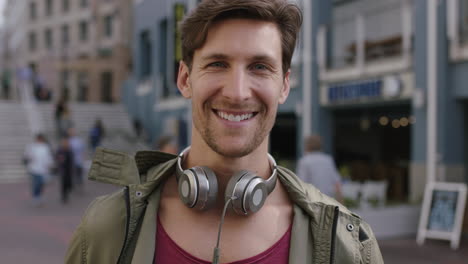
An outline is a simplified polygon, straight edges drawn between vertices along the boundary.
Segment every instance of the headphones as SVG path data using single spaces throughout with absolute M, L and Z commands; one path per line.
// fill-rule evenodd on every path
M 266 180 L 255 174 L 246 170 L 241 170 L 235 173 L 228 182 L 225 192 L 225 202 L 231 199 L 233 208 L 236 213 L 242 215 L 246 215 L 257 212 L 263 205 L 268 195 L 272 192 L 275 187 L 277 178 L 277 164 L 272 156 L 268 153 L 268 157 L 272 171 L 272 175 Z M 176 173 L 179 196 L 182 201 L 187 207 L 202 210 L 210 209 L 216 201 L 218 190 L 218 185 L 215 173 L 209 168 L 205 166 L 198 166 L 183 170 L 181 164 L 185 154 L 189 151 L 190 145 L 180 153 L 177 160 Z

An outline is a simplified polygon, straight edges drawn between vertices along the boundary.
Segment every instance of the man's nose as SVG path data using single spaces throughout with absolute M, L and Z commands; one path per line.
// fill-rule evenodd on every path
M 244 101 L 251 97 L 252 93 L 250 85 L 248 73 L 244 69 L 238 68 L 234 68 L 230 73 L 226 84 L 223 88 L 222 92 L 223 96 L 233 101 Z

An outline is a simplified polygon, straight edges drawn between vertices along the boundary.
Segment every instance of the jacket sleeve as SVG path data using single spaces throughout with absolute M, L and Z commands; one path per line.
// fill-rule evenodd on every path
M 112 194 L 96 198 L 90 205 L 86 211 L 82 220 L 74 234 L 68 248 L 65 259 L 65 263 L 70 264 L 101 263 L 117 263 L 118 258 L 125 238 L 125 230 L 126 216 L 125 207 L 122 198 L 122 192 L 116 192 Z
M 66 253 L 65 259 L 64 263 L 69 264 L 77 264 L 86 263 L 87 247 L 86 239 L 85 235 L 84 226 L 86 224 L 86 220 L 88 212 L 98 200 L 97 198 L 89 205 L 83 217 L 81 222 L 75 231 L 69 244 L 69 247 Z
M 370 226 L 366 222 L 361 222 L 360 226 L 359 235 L 359 239 L 362 245 L 361 249 L 360 247 L 361 258 L 364 264 L 379 264 L 384 263 L 379 246 Z

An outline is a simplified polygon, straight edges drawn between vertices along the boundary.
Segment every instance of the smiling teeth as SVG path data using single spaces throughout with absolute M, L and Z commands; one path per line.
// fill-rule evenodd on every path
M 222 112 L 218 112 L 218 116 L 229 121 L 239 122 L 244 120 L 249 119 L 253 116 L 253 113 L 246 114 L 240 115 L 226 114 L 228 113 Z

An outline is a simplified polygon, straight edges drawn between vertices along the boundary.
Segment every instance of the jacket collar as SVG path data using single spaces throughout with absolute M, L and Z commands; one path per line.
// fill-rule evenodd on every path
M 133 157 L 125 153 L 100 147 L 96 149 L 96 150 L 90 170 L 88 175 L 89 179 L 100 182 L 113 184 L 121 186 L 126 186 L 136 184 L 140 184 L 146 181 L 146 176 L 150 168 L 176 158 L 176 155 L 155 151 L 140 151 Z
M 113 150 L 102 148 L 97 148 L 89 174 L 89 179 L 101 182 L 125 186 L 131 186 L 144 192 L 140 200 L 144 200 L 153 190 L 159 186 L 162 181 L 174 173 L 177 160 L 177 155 L 170 154 L 156 151 L 140 151 L 133 157 L 125 153 Z M 358 216 L 354 214 L 334 200 L 324 195 L 313 186 L 305 184 L 291 171 L 278 165 L 278 178 L 285 187 L 292 201 L 311 216 L 319 214 L 322 209 L 324 204 L 339 206 L 341 211 L 359 218 Z M 319 223 L 321 219 L 316 219 Z

